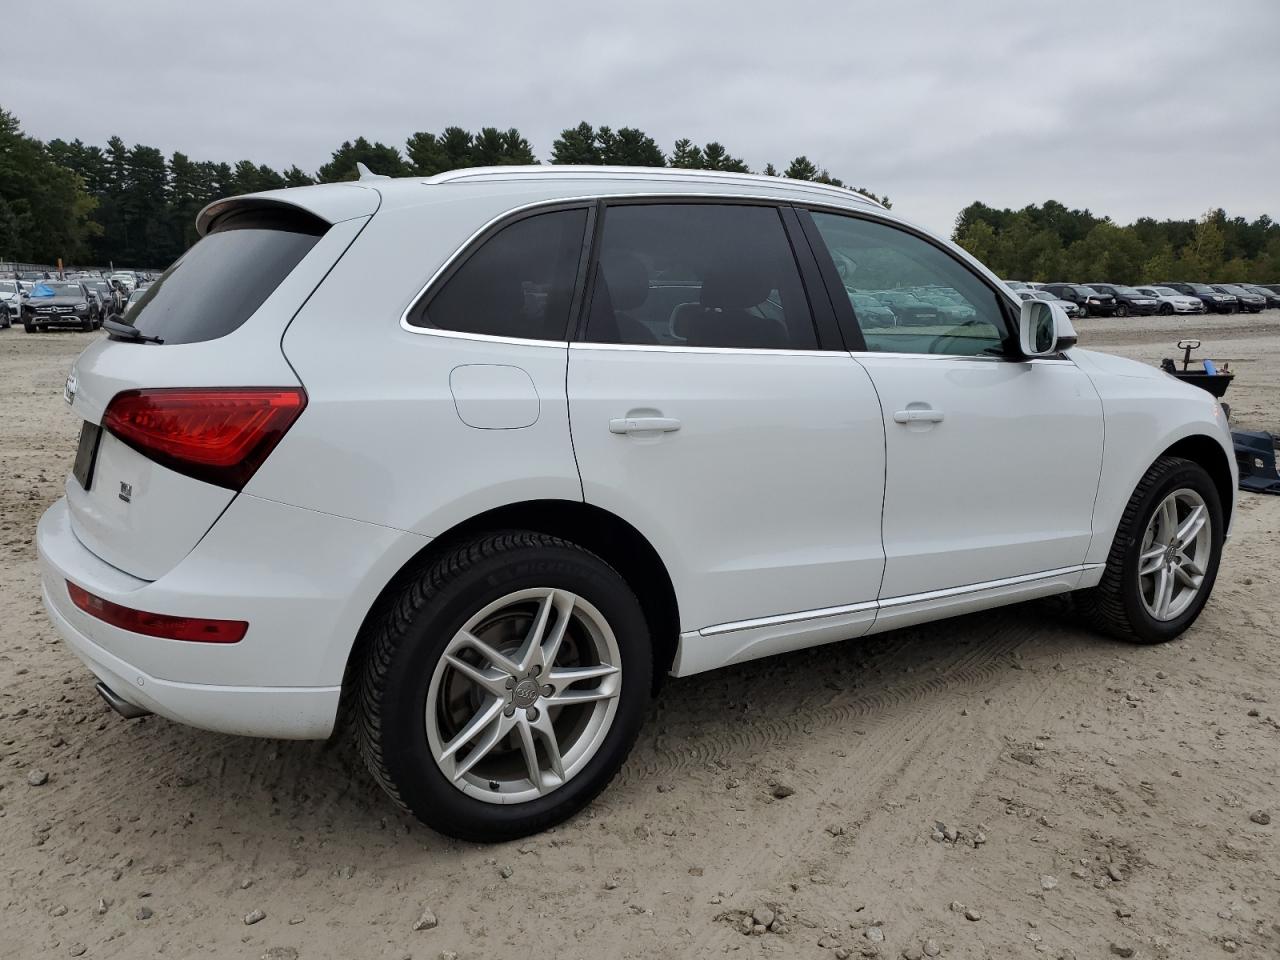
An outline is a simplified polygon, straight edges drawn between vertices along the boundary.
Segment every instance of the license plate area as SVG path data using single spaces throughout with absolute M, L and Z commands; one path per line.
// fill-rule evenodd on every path
M 103 428 L 87 421 L 83 423 L 73 468 L 73 475 L 85 491 L 89 490 L 92 482 L 99 444 Z

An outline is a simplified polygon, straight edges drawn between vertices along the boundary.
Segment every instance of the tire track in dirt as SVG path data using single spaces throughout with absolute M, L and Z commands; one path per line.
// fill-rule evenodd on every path
M 1002 659 L 1028 637 L 1035 627 L 1014 621 L 991 631 L 982 640 L 957 647 L 954 655 L 935 667 L 937 675 L 888 684 L 859 694 L 857 690 L 840 691 L 820 702 L 815 696 L 794 705 L 782 696 L 769 703 L 770 716 L 721 729 L 709 728 L 697 717 L 690 717 L 686 728 L 693 733 L 692 743 L 682 747 L 666 746 L 665 741 L 685 738 L 676 733 L 659 734 L 653 740 L 640 743 L 618 778 L 618 784 L 628 785 L 695 766 L 705 766 L 757 754 L 828 728 L 856 725 L 866 734 L 882 725 L 886 715 L 904 707 L 938 713 L 941 699 L 951 697 L 958 688 L 972 689 L 984 685 L 1008 666 Z M 954 631 L 955 623 L 937 628 L 908 630 L 888 651 L 877 656 L 891 666 L 910 660 L 913 647 L 937 638 L 939 630 Z M 742 694 L 767 693 L 767 685 L 755 679 Z M 690 700 L 678 706 L 696 709 L 705 717 L 706 704 Z M 681 720 L 667 715 L 665 725 L 669 727 Z M 866 737 L 858 740 L 860 751 L 870 742 Z

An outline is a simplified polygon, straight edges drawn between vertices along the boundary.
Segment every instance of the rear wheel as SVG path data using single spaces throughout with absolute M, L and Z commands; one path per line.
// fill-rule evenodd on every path
M 556 538 L 524 531 L 483 536 L 437 559 L 413 578 L 375 629 L 363 669 L 357 711 L 357 741 L 371 773 L 395 800 L 425 823 L 444 834 L 473 841 L 501 841 L 539 831 L 571 817 L 605 787 L 623 763 L 639 731 L 650 690 L 652 655 L 646 622 L 637 598 L 615 570 L 587 550 Z
M 1124 512 L 1099 586 L 1075 593 L 1077 608 L 1095 628 L 1117 637 L 1142 643 L 1156 643 L 1173 639 L 1190 627 L 1202 610 L 1212 590 L 1219 565 L 1224 529 L 1222 509 L 1217 489 L 1208 473 L 1195 462 L 1173 457 L 1162 457 L 1151 467 L 1138 486 Z

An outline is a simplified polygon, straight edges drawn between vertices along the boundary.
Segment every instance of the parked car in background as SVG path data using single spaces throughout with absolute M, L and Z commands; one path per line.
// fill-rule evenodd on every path
M 939 321 L 940 312 L 936 306 L 921 299 L 914 294 L 903 290 L 863 290 L 875 297 L 895 314 L 898 325 L 932 326 Z
M 1058 305 L 1068 316 L 1073 318 L 1082 315 L 1079 306 L 1072 301 L 1064 300 L 1045 290 L 1029 289 L 1021 289 L 1014 291 L 1022 301 L 1035 300 L 1040 300 Z
M 1266 299 L 1262 296 L 1236 284 L 1227 283 L 1223 284 L 1210 284 L 1213 288 L 1221 293 L 1236 296 L 1239 310 L 1254 313 L 1260 312 L 1266 308 Z
M 107 281 L 99 278 L 84 281 L 85 286 L 96 296 L 101 306 L 102 311 L 101 315 L 104 319 L 108 316 L 122 312 L 123 302 L 117 289 Z
M 1086 285 L 1070 283 L 1049 283 L 1040 288 L 1060 299 L 1074 303 L 1079 308 L 1081 316 L 1113 316 L 1116 312 L 1116 302 L 1113 296 L 1094 289 Z
M 137 277 L 134 273 L 126 271 L 116 271 L 109 276 L 108 280 L 117 281 L 124 286 L 127 290 L 132 291 L 136 286 L 138 281 Z
M 1014 291 L 1034 289 L 1029 282 L 1018 280 L 1004 280 L 1005 285 Z
M 1197 297 L 1181 293 L 1169 287 L 1157 286 L 1143 286 L 1135 288 L 1142 294 L 1155 299 L 1157 303 L 1157 312 L 1164 315 L 1175 314 L 1203 314 L 1206 310 L 1204 302 Z
M 1180 293 L 1198 298 L 1205 306 L 1207 311 L 1222 313 L 1234 312 L 1238 305 L 1238 300 L 1234 295 L 1222 293 L 1208 284 L 1193 282 L 1177 282 L 1163 281 L 1152 285 L 1170 288 Z
M 1116 305 L 1115 310 L 1118 317 L 1126 317 L 1130 315 L 1151 315 L 1157 313 L 1158 303 L 1156 298 L 1140 293 L 1136 288 L 1125 285 L 1106 283 L 1096 283 L 1090 282 L 1089 286 L 1103 294 L 1108 294 L 1114 298 Z
M 897 322 L 897 315 L 877 298 L 869 294 L 863 293 L 853 288 L 846 287 L 845 289 L 858 320 L 862 324 L 878 327 L 896 326 Z
M 11 280 L 0 280 L 0 304 L 4 304 L 7 313 L 16 319 L 19 313 L 22 300 L 22 293 L 18 281 L 10 279 Z
M 1260 284 L 1259 286 L 1277 293 L 1280 293 L 1280 284 Z
M 1265 286 L 1258 284 L 1249 284 L 1247 283 L 1238 285 L 1247 290 L 1263 297 L 1265 301 L 1266 308 L 1280 308 L 1280 291 L 1271 289 Z
M 47 280 L 34 284 L 30 297 L 23 301 L 21 318 L 25 332 L 46 331 L 52 327 L 76 327 L 89 332 L 102 324 L 102 318 L 98 310 L 96 299 L 81 282 Z

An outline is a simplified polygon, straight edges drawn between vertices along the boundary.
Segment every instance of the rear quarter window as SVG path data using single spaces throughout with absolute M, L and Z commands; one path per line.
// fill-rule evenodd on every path
M 160 337 L 165 344 L 182 344 L 209 341 L 225 336 L 243 325 L 317 243 L 329 224 L 300 210 L 282 207 L 233 211 L 216 220 L 206 235 L 181 257 L 129 309 L 123 320 L 148 336 Z

